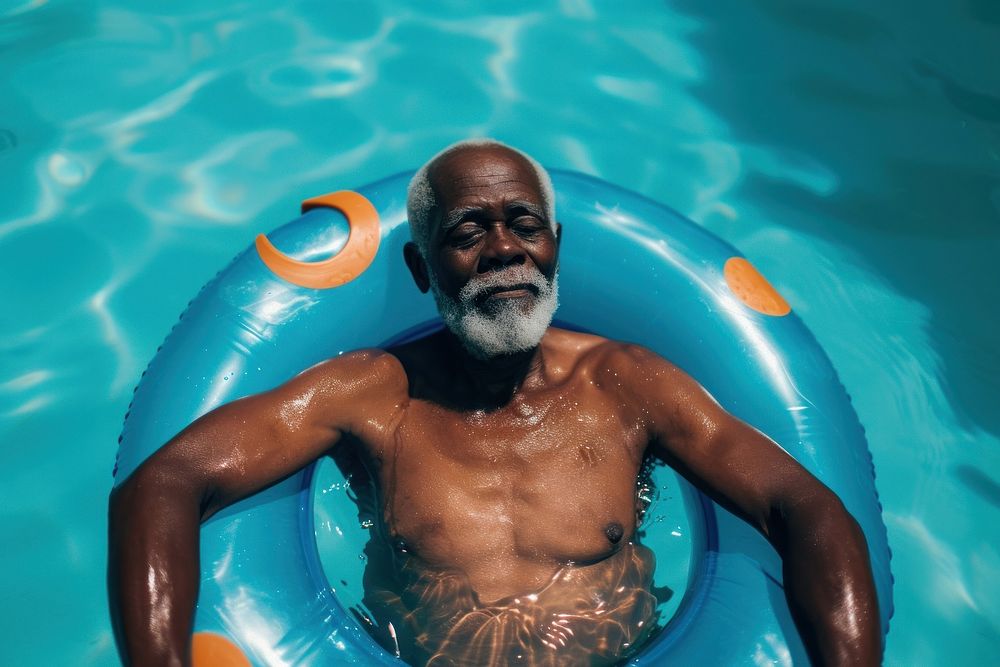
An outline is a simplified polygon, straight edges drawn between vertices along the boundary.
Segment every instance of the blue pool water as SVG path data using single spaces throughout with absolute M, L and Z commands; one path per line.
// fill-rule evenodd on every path
M 448 3 L 328 2 L 175 2 L 155 9 L 143 2 L 0 0 L 0 536 L 0 633 L 4 665 L 116 665 L 104 591 L 105 505 L 121 419 L 143 367 L 196 290 L 255 236 L 294 216 L 300 199 L 413 167 L 445 143 L 484 133 L 518 145 L 549 165 L 587 172 L 674 206 L 740 248 L 781 291 L 828 351 L 868 432 L 894 558 L 896 612 L 887 646 L 887 664 L 990 664 L 1000 660 L 1000 351 L 1000 277 L 1000 4 L 981 0 L 916 7 L 910 2 L 787 0 L 651 3 L 554 2 Z

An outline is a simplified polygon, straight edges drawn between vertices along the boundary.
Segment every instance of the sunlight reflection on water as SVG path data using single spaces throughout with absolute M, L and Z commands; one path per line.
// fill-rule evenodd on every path
M 224 4 L 178 3 L 157 13 L 134 2 L 69 3 L 33 0 L 0 7 L 0 184 L 0 278 L 5 306 L 0 315 L 1 515 L 8 538 L 0 572 L 5 598 L 9 664 L 38 664 L 39 646 L 50 664 L 115 664 L 103 590 L 104 504 L 121 416 L 142 368 L 196 290 L 254 236 L 294 216 L 300 199 L 413 167 L 445 143 L 472 134 L 490 134 L 520 146 L 547 164 L 595 174 L 669 204 L 735 244 L 772 280 L 829 352 L 868 432 L 894 553 L 897 611 L 887 647 L 889 664 L 984 663 L 1000 654 L 997 505 L 989 497 L 1000 472 L 996 331 L 998 207 L 995 73 L 983 68 L 989 47 L 989 9 L 923 9 L 868 5 L 764 2 L 715 9 L 622 6 L 612 13 L 584 0 L 476 7 L 441 1 L 428 9 L 377 3 Z M 949 24 L 967 49 L 951 48 L 938 27 Z

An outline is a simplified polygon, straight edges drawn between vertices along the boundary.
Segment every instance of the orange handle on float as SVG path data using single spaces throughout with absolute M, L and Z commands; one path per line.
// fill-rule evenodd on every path
M 369 200 L 357 192 L 344 190 L 304 200 L 301 206 L 302 213 L 320 207 L 333 208 L 343 213 L 347 219 L 349 227 L 349 235 L 345 246 L 331 258 L 315 262 L 307 262 L 294 259 L 279 251 L 263 233 L 256 237 L 255 246 L 262 261 L 274 274 L 289 282 L 304 287 L 316 289 L 328 289 L 338 287 L 360 276 L 370 266 L 379 248 L 381 228 L 377 211 Z

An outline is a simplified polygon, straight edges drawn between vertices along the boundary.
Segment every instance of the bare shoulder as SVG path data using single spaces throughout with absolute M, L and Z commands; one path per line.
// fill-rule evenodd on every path
M 594 375 L 595 379 L 606 380 L 609 376 L 634 379 L 679 370 L 672 363 L 645 347 L 632 343 L 615 340 L 596 335 L 552 328 L 547 338 L 560 353 L 577 357 L 580 371 Z
M 367 348 L 346 353 L 323 361 L 303 371 L 298 377 L 308 378 L 316 382 L 343 380 L 349 378 L 365 383 L 371 382 L 379 384 L 399 380 L 399 374 L 402 374 L 402 366 L 394 355 L 384 350 L 373 348 Z
M 354 351 L 321 362 L 305 370 L 285 385 L 295 393 L 314 393 L 338 400 L 347 400 L 353 403 L 379 401 L 397 401 L 406 395 L 407 382 L 406 374 L 400 361 L 392 354 L 383 350 L 372 348 Z
M 549 366 L 558 374 L 575 375 L 579 373 L 590 375 L 602 359 L 607 350 L 619 344 L 607 338 L 597 335 L 554 327 L 550 327 L 542 341 L 542 346 Z
M 598 335 L 564 329 L 552 326 L 547 331 L 543 343 L 547 352 L 555 351 L 561 354 L 566 353 L 584 354 L 603 344 L 610 342 L 607 338 Z
M 718 405 L 704 387 L 682 369 L 664 357 L 642 345 L 603 338 L 600 343 L 591 348 L 581 366 L 581 371 L 590 374 L 596 386 L 615 390 L 627 403 L 652 414 L 669 415 L 671 419 L 681 418 L 685 415 L 697 415 L 717 414 Z
M 551 327 L 544 341 L 549 358 L 554 360 L 556 368 L 566 368 L 568 373 L 585 377 L 599 387 L 615 387 L 628 395 L 656 394 L 665 400 L 665 390 L 689 387 L 694 381 L 675 365 L 655 352 L 641 345 L 611 339 L 601 336 Z

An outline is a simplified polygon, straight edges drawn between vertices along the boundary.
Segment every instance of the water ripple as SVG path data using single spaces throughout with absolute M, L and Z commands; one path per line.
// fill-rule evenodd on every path
M 450 141 L 472 135 L 494 135 L 523 147 L 547 164 L 583 170 L 669 203 L 740 247 L 778 287 L 828 350 L 869 432 L 894 551 L 899 612 L 889 642 L 889 664 L 925 664 L 987 655 L 1000 644 L 997 511 L 996 350 L 990 330 L 1000 193 L 996 136 L 995 12 L 987 2 L 908 8 L 904 17 L 894 5 L 725 1 L 709 13 L 698 3 L 608 8 L 586 0 L 470 7 L 466 4 L 180 2 L 151 11 L 125 0 L 80 3 L 15 0 L 2 8 L 0 178 L 6 197 L 0 207 L 1 439 L 23 446 L 2 448 L 5 534 L 44 536 L 12 540 L 0 564 L 3 589 L 19 590 L 27 572 L 36 598 L 54 602 L 38 612 L 1 615 L 14 640 L 7 648 L 11 664 L 115 664 L 101 574 L 107 469 L 128 390 L 192 293 L 253 236 L 293 216 L 298 199 L 408 169 Z M 56 607 L 72 611 L 41 625 L 31 620 Z

